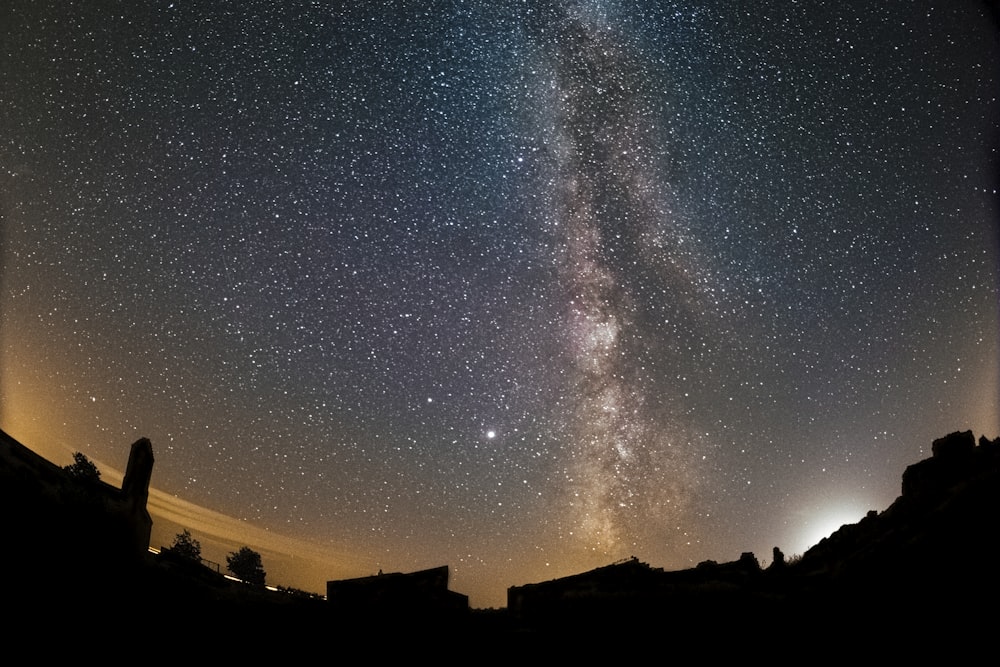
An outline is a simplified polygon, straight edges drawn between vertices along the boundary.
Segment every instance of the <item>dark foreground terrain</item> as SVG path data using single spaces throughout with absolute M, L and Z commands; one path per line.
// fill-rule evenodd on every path
M 905 469 L 900 497 L 888 508 L 842 528 L 793 562 L 783 563 L 779 553 L 771 567 L 762 570 L 752 553 L 732 562 L 706 562 L 689 570 L 667 572 L 632 559 L 563 579 L 510 588 L 506 610 L 478 610 L 394 605 L 340 606 L 317 596 L 255 588 L 227 579 L 201 565 L 130 548 L 128 520 L 114 510 L 115 489 L 103 488 L 98 496 L 77 489 L 58 468 L 40 460 L 0 431 L 0 571 L 3 575 L 3 635 L 8 646 L 50 656 L 123 656 L 152 663 L 222 659 L 300 663 L 429 657 L 437 664 L 513 661 L 530 664 L 568 656 L 585 660 L 655 656 L 654 662 L 762 658 L 784 662 L 939 657 L 952 661 L 992 655 L 1000 623 L 1000 566 L 996 559 L 1000 496 L 1000 439 L 975 441 L 972 432 L 954 433 L 934 443 L 934 456 Z

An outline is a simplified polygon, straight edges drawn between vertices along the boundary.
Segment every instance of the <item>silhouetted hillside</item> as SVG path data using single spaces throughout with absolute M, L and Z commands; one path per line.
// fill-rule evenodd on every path
M 34 454 L 0 431 L 0 526 L 6 542 L 0 560 L 7 581 L 4 602 L 17 613 L 5 625 L 13 635 L 39 629 L 101 635 L 153 632 L 199 642 L 202 654 L 282 659 L 311 655 L 332 645 L 365 647 L 369 655 L 390 655 L 397 650 L 426 650 L 441 662 L 456 662 L 468 657 L 462 646 L 489 647 L 495 658 L 572 652 L 592 657 L 590 641 L 615 642 L 618 652 L 670 645 L 672 650 L 699 648 L 705 657 L 797 657 L 803 644 L 825 653 L 846 649 L 863 636 L 867 649 L 899 655 L 931 646 L 970 650 L 988 642 L 998 621 L 992 607 L 1000 590 L 1000 572 L 993 552 L 1000 513 L 1000 440 L 975 442 L 972 432 L 955 433 L 933 442 L 933 457 L 909 466 L 903 474 L 901 495 L 888 509 L 841 528 L 791 563 L 776 562 L 764 570 L 750 552 L 731 562 L 707 561 L 687 570 L 665 571 L 631 559 L 569 577 L 509 588 L 507 610 L 459 612 L 462 595 L 448 592 L 446 567 L 419 573 L 329 583 L 333 591 L 348 591 L 338 603 L 246 586 L 196 564 L 134 550 L 135 512 L 122 510 L 126 492 L 106 485 L 80 489 L 61 469 Z M 456 613 L 425 614 L 413 591 L 427 588 Z M 406 584 L 403 596 L 413 613 L 393 607 L 400 595 L 395 580 Z M 367 591 L 375 591 L 377 599 L 363 599 Z
M 151 520 L 145 507 L 152 456 L 148 439 L 137 441 L 133 446 L 123 488 L 119 489 L 94 478 L 79 479 L 36 454 L 0 431 L 0 527 L 7 539 L 7 548 L 0 551 L 0 562 L 4 572 L 16 573 L 14 585 L 32 584 L 36 574 L 43 574 L 43 581 L 55 576 L 79 578 L 100 571 L 117 572 L 130 567 L 143 558 L 148 547 Z
M 805 553 L 795 569 L 806 574 L 830 576 L 842 584 L 855 579 L 897 580 L 901 577 L 934 572 L 965 576 L 987 568 L 994 560 L 990 552 L 995 545 L 997 512 L 1000 507 L 1000 437 L 993 442 L 981 437 L 978 447 L 971 431 L 949 435 L 933 442 L 932 457 L 908 467 L 903 474 L 901 496 L 882 513 L 871 512 L 860 523 L 844 526 Z
M 685 638 L 711 634 L 718 639 L 705 646 L 708 652 L 763 651 L 775 657 L 785 654 L 787 638 L 824 645 L 824 651 L 845 649 L 844 639 L 866 637 L 865 645 L 900 654 L 943 644 L 952 652 L 987 643 L 999 620 L 993 606 L 1000 589 L 1000 572 L 995 553 L 1000 504 L 1000 441 L 981 438 L 978 447 L 971 432 L 953 433 L 933 443 L 933 457 L 909 466 L 903 476 L 902 495 L 882 513 L 872 512 L 857 524 L 843 526 L 792 563 L 778 562 L 763 570 L 753 554 L 745 553 L 739 560 L 723 564 L 708 561 L 688 570 L 668 572 L 631 560 L 558 580 L 510 588 L 507 609 L 527 633 L 568 639 L 580 632 L 611 632 L 651 637 L 667 628 Z M 913 632 L 923 632 L 920 645 L 913 643 Z
M 134 444 L 122 490 L 97 480 L 81 482 L 0 431 L 0 535 L 4 536 L 0 557 L 5 638 L 46 647 L 46 655 L 106 656 L 109 643 L 120 648 L 143 645 L 149 637 L 181 637 L 198 648 L 198 659 L 213 655 L 264 657 L 290 654 L 314 648 L 325 630 L 322 601 L 248 586 L 199 565 L 148 552 L 149 529 L 145 507 L 147 487 L 136 488 L 132 466 L 142 462 L 148 440 Z M 62 640 L 35 644 L 36 639 L 56 637 Z M 145 463 L 152 467 L 152 454 Z

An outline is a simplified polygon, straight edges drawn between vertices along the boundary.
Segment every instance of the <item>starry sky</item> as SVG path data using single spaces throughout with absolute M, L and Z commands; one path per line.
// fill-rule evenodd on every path
M 261 552 L 269 582 L 324 593 L 326 580 L 450 565 L 451 585 L 477 607 L 505 607 L 507 587 L 563 576 L 632 556 L 670 570 L 753 551 L 766 566 L 774 545 L 791 555 L 897 497 L 903 468 L 929 455 L 932 440 L 957 429 L 998 437 L 998 204 L 1000 40 L 987 3 L 823 1 L 444 0 L 367 2 L 154 0 L 123 2 L 3 0 L 0 11 L 0 428 L 61 465 L 82 450 L 110 481 L 121 478 L 131 441 L 146 436 L 154 443 L 154 547 L 187 527 L 215 563 L 245 543 Z

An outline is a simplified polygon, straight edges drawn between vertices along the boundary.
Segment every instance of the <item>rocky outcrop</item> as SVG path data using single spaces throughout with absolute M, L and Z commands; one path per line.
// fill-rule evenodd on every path
M 983 459 L 989 456 L 989 451 L 976 448 L 976 442 L 972 431 L 952 433 L 933 442 L 932 447 L 932 457 L 911 465 L 904 471 L 902 479 L 902 496 L 910 498 L 947 491 L 949 487 L 975 474 L 977 469 L 982 467 Z
M 128 463 L 121 490 L 122 511 L 126 513 L 134 527 L 133 549 L 139 556 L 148 550 L 151 536 L 152 520 L 147 508 L 149 489 L 154 461 L 152 446 L 149 439 L 141 438 L 132 444 Z

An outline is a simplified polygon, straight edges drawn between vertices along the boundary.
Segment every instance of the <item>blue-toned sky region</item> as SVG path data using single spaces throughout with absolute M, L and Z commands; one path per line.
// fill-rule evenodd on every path
M 7 0 L 0 9 L 0 427 L 61 465 L 81 450 L 114 480 L 134 439 L 149 436 L 154 446 L 154 545 L 188 527 L 216 563 L 242 543 L 260 549 L 270 582 L 324 593 L 326 580 L 448 564 L 452 589 L 470 595 L 473 607 L 505 606 L 506 587 L 562 576 L 631 556 L 669 570 L 753 552 L 766 564 L 773 546 L 798 554 L 833 529 L 894 501 L 905 466 L 929 455 L 932 439 L 958 429 L 998 437 L 998 33 L 985 2 L 918 2 L 893 7 L 867 2 L 527 2 L 42 2 Z

